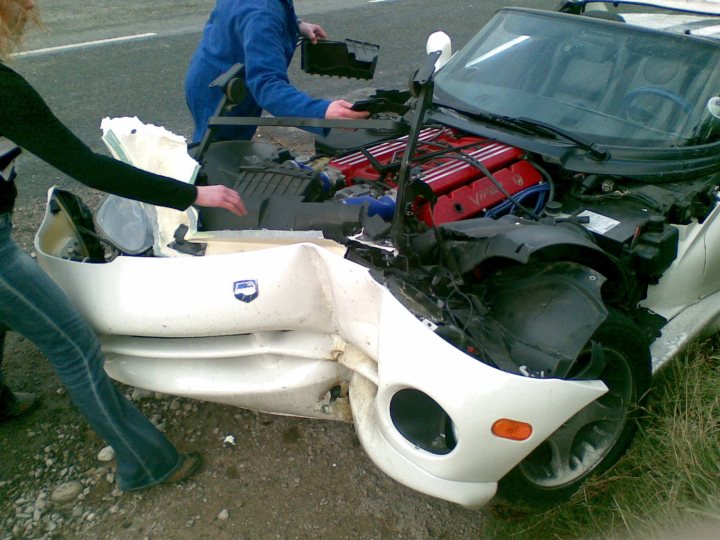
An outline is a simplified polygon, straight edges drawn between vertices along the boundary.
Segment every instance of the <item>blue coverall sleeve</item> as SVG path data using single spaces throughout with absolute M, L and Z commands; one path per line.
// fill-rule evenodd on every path
M 265 110 L 275 116 L 296 116 L 314 118 L 323 118 L 330 103 L 329 100 L 314 98 L 300 91 L 290 84 L 288 76 L 289 59 L 286 53 L 288 41 L 295 39 L 294 30 L 286 29 L 286 21 L 280 13 L 269 11 L 258 11 L 238 22 L 243 26 L 240 35 L 244 36 L 246 83 L 256 102 Z

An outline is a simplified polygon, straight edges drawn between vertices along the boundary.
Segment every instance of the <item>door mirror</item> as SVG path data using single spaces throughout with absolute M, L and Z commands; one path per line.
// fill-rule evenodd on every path
M 446 33 L 439 31 L 429 35 L 426 45 L 426 54 L 429 54 L 433 52 L 440 51 L 441 53 L 435 64 L 435 71 L 436 71 L 443 67 L 452 56 L 452 46 L 450 37 Z

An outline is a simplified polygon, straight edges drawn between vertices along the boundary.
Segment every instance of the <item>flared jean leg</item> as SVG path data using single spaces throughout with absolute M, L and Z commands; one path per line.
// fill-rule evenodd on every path
M 104 358 L 96 335 L 61 290 L 38 265 L 9 238 L 9 226 L 0 224 L 0 322 L 21 334 L 34 343 L 48 359 L 77 407 L 95 431 L 115 450 L 117 462 L 117 474 L 120 487 L 125 490 L 135 490 L 158 483 L 175 471 L 181 463 L 181 457 L 171 443 L 133 404 L 122 395 L 106 374 L 103 367 Z
M 7 331 L 7 327 L 0 323 L 0 417 L 13 406 L 16 400 L 12 390 L 5 384 L 2 369 L 2 363 L 4 356 L 4 348 Z

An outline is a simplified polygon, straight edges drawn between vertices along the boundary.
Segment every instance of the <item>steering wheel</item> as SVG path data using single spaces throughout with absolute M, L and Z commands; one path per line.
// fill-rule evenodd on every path
M 625 112 L 626 116 L 644 123 L 647 123 L 656 116 L 657 111 L 653 112 L 634 103 L 633 103 L 638 97 L 648 95 L 657 97 L 669 101 L 689 115 L 692 109 L 691 104 L 683 97 L 665 88 L 653 86 L 635 88 L 624 96 L 621 102 L 621 110 Z

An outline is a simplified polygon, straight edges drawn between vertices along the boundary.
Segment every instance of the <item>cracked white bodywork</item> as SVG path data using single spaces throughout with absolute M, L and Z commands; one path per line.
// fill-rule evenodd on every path
M 49 211 L 34 243 L 40 264 L 64 290 L 101 337 L 108 358 L 107 371 L 115 379 L 141 388 L 279 414 L 353 421 L 361 443 L 372 460 L 391 477 L 419 491 L 471 507 L 482 506 L 494 495 L 497 481 L 573 414 L 607 391 L 600 381 L 573 382 L 554 379 L 532 379 L 506 373 L 475 360 L 446 342 L 413 315 L 364 268 L 319 245 L 302 243 L 249 251 L 208 256 L 163 258 L 121 256 L 105 264 L 75 262 L 52 255 L 64 243 L 60 219 Z M 408 388 L 424 392 L 438 403 L 451 417 L 458 444 L 446 455 L 438 455 L 416 447 L 397 430 L 390 415 L 390 402 L 397 391 Z M 522 442 L 502 439 L 491 434 L 492 423 L 505 417 L 532 424 L 533 436 Z M 249 302 L 238 301 L 232 290 L 237 280 L 257 280 L 258 296 Z M 349 387 L 349 395 L 333 396 L 332 389 Z

